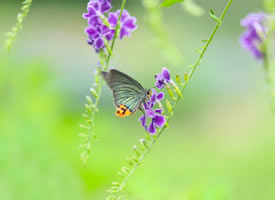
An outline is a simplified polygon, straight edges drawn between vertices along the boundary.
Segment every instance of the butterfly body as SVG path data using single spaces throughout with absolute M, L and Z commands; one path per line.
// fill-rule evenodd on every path
M 126 74 L 114 69 L 112 69 L 108 72 L 106 72 L 102 71 L 102 74 L 109 87 L 110 87 L 113 93 L 114 101 L 115 106 L 117 107 L 116 114 L 117 116 L 122 117 L 128 116 L 137 111 L 141 106 L 141 104 L 145 102 L 147 97 L 148 93 L 139 82 L 134 79 Z

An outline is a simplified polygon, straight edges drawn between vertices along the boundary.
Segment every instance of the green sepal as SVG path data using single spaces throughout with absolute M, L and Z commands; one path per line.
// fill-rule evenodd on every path
M 185 82 L 188 82 L 189 80 L 189 75 L 190 74 L 186 73 L 185 72 L 184 77 Z
M 172 106 L 169 100 L 167 98 L 166 100 L 166 106 L 169 113 L 172 114 L 173 112 Z
M 176 82 L 181 85 L 183 85 L 183 83 L 182 83 L 179 75 L 177 73 L 176 78 Z
M 211 18 L 219 24 L 221 24 L 221 20 L 216 16 L 214 10 L 212 9 L 211 8 L 209 13 Z
M 90 91 L 92 95 L 96 98 L 100 97 L 99 96 L 95 89 L 94 88 L 90 88 Z
M 170 84 L 165 84 L 165 87 L 168 93 L 171 98 L 176 99 L 174 95 L 173 91 L 169 85 Z

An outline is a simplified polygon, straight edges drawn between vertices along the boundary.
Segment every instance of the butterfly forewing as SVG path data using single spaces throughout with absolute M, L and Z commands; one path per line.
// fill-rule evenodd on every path
M 130 113 L 130 114 L 136 111 L 139 107 L 141 103 L 145 101 L 146 93 L 144 89 L 141 84 L 134 79 L 127 75 L 117 70 L 112 69 L 110 72 L 102 72 L 102 74 L 105 80 L 113 92 L 114 100 L 115 105 L 118 107 L 117 113 L 118 117 L 120 113 L 126 113 L 128 112 L 124 109 L 129 109 Z

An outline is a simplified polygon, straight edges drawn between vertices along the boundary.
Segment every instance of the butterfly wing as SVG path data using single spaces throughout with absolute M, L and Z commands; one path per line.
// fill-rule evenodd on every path
M 139 107 L 141 103 L 145 101 L 146 93 L 145 89 L 143 88 L 141 84 L 134 79 L 127 75 L 117 70 L 113 69 L 108 72 L 102 72 L 102 74 L 105 80 L 113 92 L 114 102 L 117 108 L 117 110 L 116 114 L 121 117 L 123 117 L 131 114 L 135 112 Z

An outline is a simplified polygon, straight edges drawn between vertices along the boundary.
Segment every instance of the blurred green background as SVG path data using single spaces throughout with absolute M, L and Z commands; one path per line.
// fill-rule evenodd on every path
M 132 147 L 145 133 L 137 120 L 141 113 L 122 119 L 115 117 L 111 91 L 105 85 L 99 113 L 96 119 L 96 132 L 99 138 L 97 142 L 93 141 L 92 150 L 88 166 L 84 168 L 81 166 L 79 145 L 81 141 L 77 134 L 80 130 L 78 124 L 82 122 L 81 114 L 84 110 L 84 100 L 93 82 L 93 74 L 98 62 L 97 56 L 86 42 L 85 28 L 86 22 L 81 16 L 86 10 L 86 1 L 50 0 L 35 1 L 10 54 L 1 49 L 0 54 L 0 198 L 4 200 L 16 199 L 68 199 L 103 199 L 110 184 L 118 179 L 117 171 L 125 163 L 124 158 L 133 154 Z M 275 128 L 264 85 L 261 63 L 254 60 L 250 54 L 242 49 L 239 44 L 239 36 L 243 30 L 238 23 L 249 12 L 263 11 L 262 2 L 258 0 L 234 1 L 223 23 L 198 70 L 184 94 L 185 98 L 178 107 L 168 129 L 129 181 L 125 191 L 126 199 L 143 200 L 224 200 L 231 199 L 244 200 L 275 199 Z M 201 46 L 200 40 L 208 38 L 215 24 L 207 14 L 200 18 L 191 16 L 178 6 L 163 9 L 163 22 L 169 34 L 170 41 L 180 50 L 183 62 L 171 65 L 162 53 L 164 49 L 154 46 L 155 37 L 145 22 L 146 11 L 143 7 L 141 1 L 128 0 L 126 7 L 138 20 L 138 29 L 132 36 L 116 43 L 114 56 L 111 60 L 111 66 L 133 76 L 148 88 L 154 84 L 154 74 L 159 72 L 163 66 L 167 66 L 173 74 L 184 72 L 186 66 L 193 63 L 198 55 L 193 50 Z M 16 16 L 21 6 L 21 0 L 5 1 L 0 2 L 0 40 L 2 46 L 4 39 L 4 33 L 10 30 L 16 20 Z M 219 15 L 226 4 L 227 0 L 196 0 L 207 11 L 212 7 Z M 120 0 L 113 0 L 115 9 L 119 8 Z

